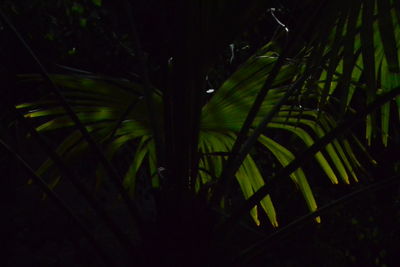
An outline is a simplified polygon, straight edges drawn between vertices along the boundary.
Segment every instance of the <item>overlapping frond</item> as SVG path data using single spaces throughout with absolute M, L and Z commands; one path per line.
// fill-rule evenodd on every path
M 142 89 L 140 85 L 124 80 L 87 76 L 52 75 L 53 81 L 62 88 L 64 95 L 81 121 L 92 135 L 95 140 L 106 148 L 107 156 L 112 160 L 124 148 L 131 146 L 130 163 L 126 168 L 123 184 L 133 193 L 135 192 L 136 178 L 141 167 L 145 163 L 150 169 L 152 184 L 159 185 L 155 157 L 155 149 L 142 96 Z M 204 185 L 215 181 L 222 171 L 224 156 L 215 156 L 214 153 L 229 153 L 246 116 L 273 65 L 276 61 L 276 53 L 268 50 L 266 45 L 262 51 L 249 59 L 243 66 L 224 82 L 203 108 L 200 127 L 199 150 L 202 157 L 199 163 L 199 176 L 195 186 L 199 189 Z M 277 140 L 273 140 L 268 134 L 269 128 L 294 134 L 306 147 L 313 145 L 315 139 L 323 136 L 330 128 L 330 118 L 328 114 L 288 104 L 283 106 L 280 111 L 276 114 L 259 140 L 260 144 L 271 153 L 283 167 L 294 159 L 296 151 L 291 151 Z M 332 183 L 337 184 L 339 179 L 346 183 L 350 183 L 350 177 L 357 181 L 354 164 L 357 160 L 349 147 L 343 144 L 348 140 L 337 140 L 315 155 L 316 160 Z M 47 131 L 71 127 L 73 124 L 63 110 L 50 98 L 37 103 L 22 104 L 17 107 L 26 110 L 26 117 L 39 119 L 38 131 Z M 254 122 L 256 124 L 272 109 L 298 77 L 301 67 L 296 63 L 287 61 L 275 80 Z M 245 197 L 248 198 L 264 185 L 266 177 L 262 177 L 250 154 L 248 155 L 235 175 Z M 87 148 L 78 131 L 72 131 L 58 147 L 57 152 L 66 159 L 75 159 Z M 314 211 L 318 208 L 304 171 L 299 169 L 290 176 L 303 195 L 310 210 Z M 265 211 L 272 225 L 277 226 L 278 222 L 271 197 L 267 195 L 260 204 L 260 208 Z M 47 172 L 56 173 L 51 161 L 47 160 L 38 171 L 41 175 Z M 154 94 L 157 112 L 162 119 L 161 99 L 159 95 Z M 256 206 L 251 212 L 253 219 L 259 224 Z M 40 80 L 38 76 L 24 76 L 28 80 Z M 56 174 L 52 180 L 55 185 L 60 179 Z
M 281 140 L 273 140 L 269 134 L 270 129 L 287 132 L 297 137 L 301 144 L 306 147 L 312 146 L 316 140 L 322 137 L 335 126 L 335 120 L 350 111 L 356 93 L 364 96 L 366 104 L 370 103 L 380 94 L 400 85 L 399 51 L 400 37 L 400 24 L 398 4 L 390 0 L 367 0 L 343 4 L 342 8 L 332 9 L 337 16 L 323 24 L 324 31 L 330 30 L 329 38 L 322 37 L 323 32 L 317 31 L 309 38 L 310 42 L 302 52 L 302 57 L 306 58 L 316 51 L 313 55 L 322 55 L 306 66 L 301 58 L 295 60 L 287 59 L 275 79 L 253 123 L 255 128 L 305 72 L 305 67 L 313 68 L 300 90 L 293 93 L 268 124 L 259 141 L 283 167 L 295 158 L 296 151 L 290 151 Z M 142 164 L 148 164 L 151 169 L 153 184 L 158 186 L 155 150 L 143 96 L 143 89 L 141 85 L 126 80 L 86 75 L 52 75 L 52 80 L 63 89 L 63 93 L 81 121 L 85 125 L 96 141 L 105 147 L 109 158 L 113 159 L 123 147 L 130 145 L 132 149 L 123 184 L 134 193 L 135 179 Z M 224 156 L 215 156 L 214 153 L 229 153 L 256 96 L 263 86 L 280 54 L 268 44 L 246 62 L 221 85 L 207 103 L 202 107 L 198 148 L 202 156 L 199 165 L 197 188 L 218 178 L 224 166 Z M 338 138 L 316 154 L 315 159 L 332 183 L 357 181 L 356 169 L 362 167 L 352 150 L 348 139 Z M 39 123 L 37 130 L 46 131 L 70 127 L 73 123 L 59 105 L 50 98 L 34 103 L 22 104 L 17 107 L 26 110 L 26 118 L 37 118 Z M 266 183 L 260 173 L 251 156 L 247 155 L 236 176 L 246 199 Z M 367 117 L 366 136 L 369 144 L 378 131 L 384 145 L 388 145 L 390 109 L 391 103 L 387 103 L 381 109 L 380 115 L 372 114 Z M 74 158 L 86 148 L 78 132 L 72 131 L 58 147 L 57 152 L 67 158 Z M 302 193 L 310 210 L 316 210 L 317 205 L 304 172 L 300 168 L 290 176 Z M 260 203 L 273 225 L 277 225 L 276 213 L 269 195 Z M 155 114 L 159 114 L 157 124 L 162 125 L 163 116 L 161 94 L 158 90 L 154 95 Z M 329 114 L 324 107 L 340 96 L 340 106 L 336 111 L 342 115 Z M 46 161 L 37 172 L 43 174 L 53 168 L 51 161 Z M 25 76 L 24 80 L 39 81 L 39 76 Z M 254 219 L 258 223 L 257 208 L 251 212 Z M 310 99 L 315 99 L 313 106 L 306 106 Z M 396 97 L 397 109 L 400 110 L 400 98 Z M 59 180 L 57 175 L 53 184 Z
M 318 86 L 321 94 L 320 105 L 327 103 L 330 96 L 335 95 L 341 98 L 341 113 L 344 114 L 355 101 L 355 96 L 364 98 L 365 105 L 370 103 L 381 94 L 399 86 L 400 76 L 399 62 L 400 52 L 400 11 L 397 1 L 385 0 L 366 0 L 357 2 L 350 6 L 343 5 L 343 12 L 339 14 L 331 33 L 330 41 L 325 50 L 325 55 L 327 59 L 323 64 L 323 71 L 317 74 Z M 395 105 L 398 110 L 400 101 L 397 97 L 393 103 L 389 102 L 383 106 L 380 111 L 369 115 L 366 120 L 366 137 L 369 145 L 374 137 L 380 137 L 384 146 L 388 145 L 390 110 L 390 106 Z
M 224 134 L 228 137 L 239 130 L 258 92 L 261 88 L 276 59 L 276 53 L 269 51 L 263 54 L 253 57 L 247 62 L 222 85 L 203 109 L 201 128 L 209 132 L 218 132 Z M 312 109 L 306 110 L 302 107 L 289 104 L 284 105 L 267 126 L 265 133 L 259 137 L 260 144 L 270 151 L 281 165 L 285 166 L 293 160 L 295 151 L 291 151 L 267 136 L 270 128 L 292 133 L 307 147 L 313 145 L 315 140 L 325 135 L 331 128 L 328 122 L 333 120 L 329 115 Z M 337 184 L 341 180 L 345 183 L 350 183 L 350 179 L 358 181 L 354 169 L 359 167 L 358 162 L 351 150 L 347 151 L 350 147 L 344 145 L 348 140 L 336 140 L 331 144 L 327 145 L 323 151 L 318 152 L 314 157 L 332 183 Z M 269 92 L 253 124 L 255 127 L 283 96 L 289 87 L 293 85 L 299 73 L 299 67 L 292 62 L 285 64 L 275 81 L 274 86 Z M 307 203 L 310 210 L 317 210 L 317 205 L 303 170 L 299 169 L 290 176 L 299 187 Z M 223 151 L 229 151 L 226 147 Z M 261 185 L 265 185 L 263 179 Z M 242 188 L 245 186 L 239 182 Z

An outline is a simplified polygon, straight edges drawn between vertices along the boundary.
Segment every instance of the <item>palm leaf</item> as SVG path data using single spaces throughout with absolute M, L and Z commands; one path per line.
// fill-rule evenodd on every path
M 399 10 L 394 1 L 388 0 L 379 1 L 371 0 L 360 1 L 355 7 L 348 7 L 347 14 L 344 10 L 342 15 L 338 17 L 334 30 L 335 34 L 330 37 L 331 40 L 325 51 L 328 59 L 324 70 L 320 75 L 319 80 L 323 85 L 323 92 L 319 103 L 326 103 L 331 95 L 341 93 L 341 99 L 345 99 L 342 110 L 352 106 L 354 91 L 365 92 L 366 105 L 371 103 L 380 92 L 387 92 L 396 87 L 396 77 L 399 70 L 399 53 L 400 37 Z M 388 146 L 388 137 L 390 129 L 389 120 L 390 106 L 393 104 L 389 102 L 381 107 L 380 118 L 374 113 L 368 115 L 366 121 L 366 138 L 370 144 L 379 131 L 383 145 Z M 400 101 L 397 100 L 397 109 Z
M 157 173 L 151 132 L 144 103 L 140 101 L 142 89 L 140 85 L 126 80 L 79 75 L 54 75 L 53 80 L 60 88 L 80 120 L 97 141 L 103 143 L 107 148 L 107 156 L 111 161 L 122 148 L 133 142 L 137 143 L 135 151 L 132 151 L 131 162 L 126 170 L 124 184 L 133 194 L 135 186 L 135 178 L 147 154 L 152 169 L 151 173 Z M 258 91 L 262 88 L 266 78 L 276 60 L 275 52 L 267 49 L 272 46 L 268 45 L 243 64 L 241 68 L 222 84 L 207 104 L 202 108 L 199 144 L 200 153 L 230 152 L 233 144 Z M 295 111 L 292 106 L 284 105 L 268 126 L 272 128 L 293 133 L 307 146 L 314 145 L 314 137 L 322 137 L 327 130 L 317 123 L 318 111 Z M 345 183 L 349 183 L 349 175 L 356 178 L 351 163 L 347 158 L 339 140 L 335 140 L 334 145 L 328 144 L 324 151 L 317 153 L 315 158 L 331 181 L 337 184 L 339 175 Z M 17 107 L 27 110 L 26 117 L 40 120 L 38 130 L 47 131 L 70 127 L 73 123 L 62 109 L 58 108 L 56 102 L 46 99 L 40 103 L 22 104 Z M 266 97 L 254 121 L 256 126 L 285 94 L 289 86 L 298 78 L 299 64 L 288 60 L 282 67 Z M 266 184 L 249 154 L 235 175 L 246 199 Z M 223 167 L 223 157 L 204 156 L 199 164 L 200 172 L 195 185 L 197 190 L 220 175 Z M 268 137 L 268 131 L 262 138 L 264 147 L 269 150 L 284 167 L 294 158 L 293 153 Z M 72 133 L 58 148 L 58 152 L 71 159 L 76 158 L 86 148 L 83 140 L 77 142 L 76 133 Z M 316 203 L 303 171 L 299 169 L 292 177 L 301 190 L 308 206 L 312 211 L 316 209 Z M 261 202 L 261 206 L 274 227 L 278 225 L 274 208 L 270 196 L 267 195 Z M 125 117 L 113 134 L 116 123 L 132 101 L 137 101 L 135 107 Z M 154 93 L 155 109 L 161 114 L 161 98 Z M 39 172 L 45 172 L 51 168 L 51 162 L 46 161 Z M 256 207 L 250 213 L 257 224 L 259 222 Z M 25 78 L 34 81 L 41 80 L 36 76 L 25 76 Z M 158 185 L 157 179 L 151 179 Z

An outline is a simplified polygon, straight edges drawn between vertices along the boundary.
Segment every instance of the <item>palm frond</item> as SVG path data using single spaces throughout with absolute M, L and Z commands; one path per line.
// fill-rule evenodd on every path
M 145 157 L 151 158 L 152 173 L 157 173 L 154 160 L 154 146 L 144 103 L 140 101 L 142 89 L 140 85 L 123 80 L 79 75 L 72 76 L 54 75 L 53 80 L 63 89 L 63 93 L 81 121 L 96 140 L 107 147 L 107 157 L 112 161 L 122 148 L 135 143 L 124 177 L 124 186 L 134 193 L 136 175 L 144 162 Z M 267 76 L 277 59 L 274 51 L 268 50 L 269 45 L 252 57 L 221 86 L 202 110 L 199 145 L 200 152 L 204 155 L 217 152 L 230 152 L 233 144 L 258 91 L 261 90 Z M 302 141 L 306 147 L 314 145 L 314 139 L 322 136 L 328 131 L 327 124 L 318 124 L 321 114 L 314 110 L 304 111 L 285 104 L 267 127 L 292 133 Z M 335 140 L 332 144 L 328 144 L 325 149 L 315 155 L 317 161 L 332 183 L 338 183 L 338 176 L 347 184 L 350 176 L 357 180 L 352 162 L 348 160 L 343 148 L 343 140 Z M 26 117 L 42 120 L 37 130 L 48 131 L 69 127 L 73 125 L 62 109 L 49 99 L 40 103 L 22 104 L 17 108 L 27 109 Z M 256 126 L 285 94 L 286 90 L 298 78 L 299 64 L 289 60 L 281 69 L 259 110 L 254 122 Z M 251 156 L 249 154 L 235 175 L 245 197 L 248 198 L 266 184 Z M 195 187 L 199 190 L 201 186 L 212 181 L 221 174 L 224 159 L 220 157 L 204 156 L 200 162 L 199 168 L 206 171 L 200 172 Z M 259 141 L 284 167 L 294 159 L 294 154 L 280 144 L 268 137 L 268 128 L 261 137 Z M 86 147 L 78 132 L 72 132 L 58 148 L 58 153 L 69 159 L 76 159 Z M 310 210 L 314 211 L 317 206 L 306 177 L 300 168 L 291 176 L 302 192 Z M 261 202 L 261 206 L 274 226 L 278 224 L 271 198 L 267 195 Z M 137 98 L 138 102 L 114 132 L 115 123 L 130 103 Z M 53 169 L 51 161 L 46 161 L 38 171 L 42 174 Z M 154 94 L 154 100 L 161 115 L 161 98 Z M 257 224 L 259 222 L 256 207 L 250 213 Z M 24 76 L 32 81 L 39 81 L 36 76 Z M 109 135 L 114 131 L 113 137 Z M 328 117 L 324 113 L 323 118 Z
M 325 103 L 332 94 L 340 94 L 340 99 L 346 99 L 342 102 L 342 114 L 354 101 L 354 95 L 356 91 L 360 94 L 365 96 L 365 105 L 370 103 L 383 92 L 387 92 L 398 86 L 400 32 L 399 15 L 400 11 L 394 1 L 388 0 L 380 1 L 367 0 L 359 2 L 355 7 L 349 7 L 348 13 L 343 13 L 338 18 L 336 24 L 333 28 L 330 44 L 325 49 L 329 59 L 325 62 L 325 66 L 318 79 L 323 92 L 319 103 Z M 384 145 L 388 145 L 390 106 L 394 104 L 389 102 L 381 107 L 380 116 L 375 112 L 367 116 L 366 123 L 366 137 L 369 145 L 378 134 Z M 399 108 L 397 99 L 397 110 Z

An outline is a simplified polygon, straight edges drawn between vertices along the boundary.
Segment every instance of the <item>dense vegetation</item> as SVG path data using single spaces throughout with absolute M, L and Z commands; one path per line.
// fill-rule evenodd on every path
M 142 266 L 304 266 L 394 266 L 397 261 L 396 249 L 399 238 L 399 190 L 400 156 L 399 152 L 400 76 L 399 54 L 400 38 L 400 5 L 391 0 L 333 1 L 228 1 L 135 1 L 121 0 L 116 2 L 59 0 L 55 1 L 4 1 L 1 5 L 0 34 L 5 41 L 0 47 L 1 66 L 0 71 L 3 91 L 0 141 L 3 179 L 4 241 L 3 251 L 8 251 L 4 266 Z

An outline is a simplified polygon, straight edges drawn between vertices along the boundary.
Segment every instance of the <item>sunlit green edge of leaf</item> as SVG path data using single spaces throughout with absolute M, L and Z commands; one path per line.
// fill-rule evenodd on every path
M 346 156 L 340 144 L 336 138 L 332 143 L 333 144 L 328 144 L 325 148 L 329 156 L 333 162 L 335 167 L 343 181 L 347 184 L 350 183 L 348 175 L 345 166 L 355 180 L 357 180 L 356 176 L 351 165 Z M 296 124 L 302 124 L 308 126 L 315 133 L 318 138 L 322 138 L 325 134 L 325 132 L 328 132 L 330 128 L 327 124 L 323 124 L 324 118 L 321 114 L 319 122 L 326 127 L 324 131 L 316 121 L 312 121 L 308 119 L 298 118 L 299 119 L 287 118 L 286 119 L 277 117 L 272 121 L 286 124 L 290 123 L 297 127 L 300 126 Z
M 307 146 L 311 146 L 314 142 L 310 135 L 307 132 L 300 128 L 292 126 L 279 123 L 274 123 L 272 122 L 268 124 L 268 127 L 280 129 L 289 131 L 293 133 L 301 139 L 306 145 Z M 317 152 L 315 155 L 315 158 L 319 164 L 333 184 L 338 184 L 338 179 L 330 165 L 321 152 Z
M 124 177 L 123 184 L 129 191 L 133 196 L 135 188 L 136 183 L 136 179 L 137 173 L 139 169 L 142 164 L 145 157 L 149 152 L 149 136 L 145 136 L 141 138 L 141 139 L 136 150 L 132 161 Z
M 264 185 L 264 181 L 259 172 L 257 167 L 251 157 L 247 156 L 243 163 L 236 174 L 236 178 L 246 200 L 256 192 L 256 191 Z M 232 132 L 220 133 L 209 131 L 202 131 L 200 135 L 200 147 L 207 147 L 209 151 L 229 152 L 233 145 L 235 135 Z M 268 218 L 273 226 L 277 228 L 278 224 L 276 217 L 276 213 L 273 204 L 269 195 L 268 195 L 260 203 Z M 208 159 L 211 161 L 205 160 L 208 164 L 204 163 L 199 167 L 206 168 L 211 165 L 212 161 L 216 166 L 216 174 L 220 174 L 222 170 L 222 161 L 214 162 L 209 155 Z M 257 207 L 254 207 L 250 212 L 250 214 L 257 226 L 260 225 L 260 221 L 258 217 Z M 209 177 L 210 181 L 213 177 Z
M 327 114 L 323 113 L 318 114 L 316 111 L 292 112 L 291 115 L 294 117 L 307 115 L 315 120 L 306 119 L 302 118 L 293 119 L 295 118 L 288 118 L 290 112 L 282 111 L 272 120 L 275 122 L 288 123 L 298 127 L 302 124 L 307 125 L 316 133 L 319 138 L 323 137 L 324 132 L 328 132 L 337 124 Z M 354 154 L 350 147 L 347 140 L 340 140 L 343 144 L 347 141 L 347 147 L 343 148 L 337 138 L 332 143 L 334 148 L 340 156 L 340 158 L 343 163 L 353 179 L 354 179 L 357 183 L 358 179 L 354 170 L 352 163 L 355 164 L 355 166 L 360 167 L 361 165 Z M 349 183 L 349 181 L 346 174 L 346 176 L 341 176 L 345 183 Z M 347 171 L 342 169 L 340 175 Z M 319 128 L 318 132 L 315 131 L 314 127 Z M 352 162 L 351 164 L 347 157 L 349 156 Z M 281 117 L 286 118 L 284 121 Z M 331 153 L 335 153 L 332 150 Z M 320 128 L 319 124 L 322 126 Z M 343 151 L 346 150 L 346 153 Z
M 261 135 L 258 140 L 262 144 L 273 154 L 283 167 L 284 167 L 294 160 L 295 156 L 288 150 L 276 142 L 269 138 L 263 135 Z M 314 196 L 307 180 L 302 170 L 300 168 L 289 175 L 292 179 L 299 187 L 302 194 L 306 201 L 308 207 L 311 212 L 317 210 L 317 205 Z M 320 217 L 315 218 L 317 222 L 320 222 Z

